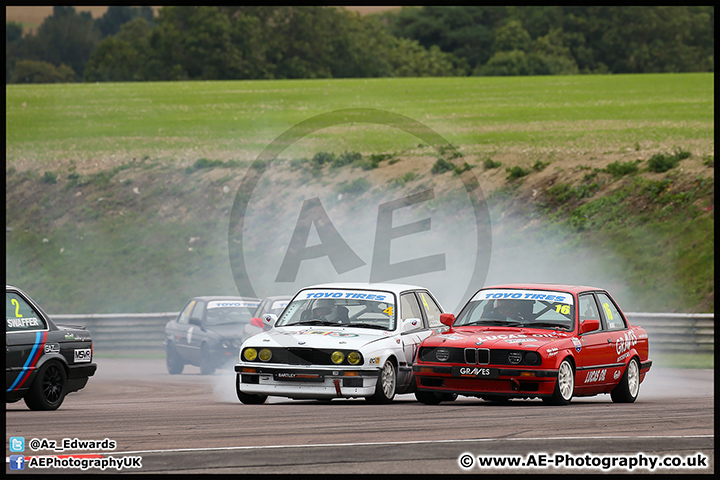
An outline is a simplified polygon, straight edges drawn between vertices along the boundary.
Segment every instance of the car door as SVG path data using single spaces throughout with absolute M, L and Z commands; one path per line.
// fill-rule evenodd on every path
M 423 340 L 434 333 L 439 333 L 448 329 L 446 326 L 440 322 L 440 316 L 443 312 L 442 309 L 432 295 L 427 292 L 419 291 L 417 293 L 421 306 L 421 310 L 425 316 L 425 319 L 427 323 L 428 330 L 422 340 Z
M 199 364 L 201 355 L 200 349 L 202 344 L 205 339 L 206 335 L 203 329 L 202 325 L 205 319 L 206 303 L 204 300 L 198 300 L 193 307 L 191 312 L 185 340 L 189 360 L 195 364 Z
M 44 351 L 49 329 L 48 325 L 44 317 L 30 305 L 28 301 L 18 293 L 13 291 L 6 291 L 6 393 L 29 387 L 25 381 L 32 370 L 36 367 L 38 360 Z
M 412 379 L 411 370 L 417 351 L 422 340 L 428 336 L 429 329 L 426 324 L 418 299 L 414 292 L 408 292 L 400 295 L 400 311 L 398 316 L 399 322 L 398 329 L 404 330 L 405 321 L 411 319 L 416 321 L 416 325 L 412 326 L 411 330 L 401 333 L 400 338 L 404 358 L 399 360 L 399 383 L 406 385 Z
M 638 339 L 633 331 L 629 329 L 626 320 L 612 298 L 606 292 L 598 292 L 596 295 L 601 308 L 601 314 L 604 318 L 604 323 L 613 347 L 608 354 L 607 359 L 608 363 L 619 364 L 625 365 L 630 351 L 637 343 Z M 620 375 L 616 370 L 613 376 Z
M 578 295 L 578 314 L 579 324 L 588 319 L 599 319 L 600 329 L 580 335 L 580 343 L 576 347 L 578 363 L 576 367 L 576 388 L 587 392 L 601 390 L 603 385 L 609 384 L 616 369 L 615 340 L 616 334 L 609 330 L 597 297 L 595 293 L 587 293 Z
M 194 308 L 197 303 L 197 299 L 191 299 L 183 309 L 175 321 L 168 326 L 168 330 L 169 336 L 171 336 L 176 348 L 176 351 L 184 361 L 189 361 L 191 357 L 191 350 L 188 340 L 188 336 L 191 325 L 189 323 L 190 316 Z

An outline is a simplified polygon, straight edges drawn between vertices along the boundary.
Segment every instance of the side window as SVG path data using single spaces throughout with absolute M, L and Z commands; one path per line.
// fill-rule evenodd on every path
M 443 325 L 440 321 L 440 316 L 442 311 L 432 296 L 424 292 L 418 292 L 419 297 L 423 308 L 424 308 L 430 328 L 434 328 L 443 327 Z
M 597 296 L 601 306 L 602 312 L 605 316 L 607 328 L 609 330 L 618 330 L 626 328 L 625 322 L 620 312 L 608 295 L 602 293 L 598 293 Z
M 580 295 L 578 304 L 579 314 L 579 321 L 581 322 L 587 319 L 597 319 L 600 323 L 600 330 L 605 329 L 604 319 L 599 314 L 597 303 L 593 294 Z
M 408 293 L 400 296 L 401 311 L 401 321 L 410 318 L 417 318 L 422 320 L 422 315 L 420 311 L 420 307 L 418 303 L 417 299 L 413 293 Z
M 181 313 L 178 318 L 177 322 L 180 324 L 187 324 L 189 323 L 190 313 L 192 309 L 197 302 L 195 300 L 191 300 L 186 306 Z
M 190 316 L 190 318 L 197 318 L 201 320 L 203 320 L 203 312 L 205 303 L 201 301 L 198 301 L 195 305 Z
M 42 318 L 22 297 L 15 293 L 10 292 L 6 292 L 6 332 L 15 332 L 43 330 L 47 328 L 46 324 Z

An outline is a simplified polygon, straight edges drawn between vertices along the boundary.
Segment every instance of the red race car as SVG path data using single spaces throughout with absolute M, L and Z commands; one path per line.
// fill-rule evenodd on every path
M 413 369 L 417 384 L 416 398 L 422 403 L 436 404 L 444 400 L 454 400 L 458 394 L 479 397 L 489 401 L 504 402 L 511 398 L 540 398 L 547 403 L 561 405 L 569 404 L 573 396 L 590 396 L 609 393 L 614 402 L 633 403 L 638 396 L 639 386 L 653 363 L 648 357 L 648 336 L 643 328 L 630 325 L 619 307 L 606 290 L 593 287 L 546 284 L 511 284 L 482 288 L 468 301 L 456 318 L 453 314 L 441 314 L 441 322 L 451 328 L 447 331 L 429 337 L 422 342 Z

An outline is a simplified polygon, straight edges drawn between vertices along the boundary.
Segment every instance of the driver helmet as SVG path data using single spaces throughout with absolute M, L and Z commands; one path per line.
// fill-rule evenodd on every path
M 313 313 L 317 315 L 328 315 L 332 312 L 335 305 L 333 301 L 328 299 L 318 299 L 315 303 L 313 307 Z
M 495 302 L 495 309 L 502 312 L 516 313 L 519 308 L 519 301 L 512 299 L 496 299 Z

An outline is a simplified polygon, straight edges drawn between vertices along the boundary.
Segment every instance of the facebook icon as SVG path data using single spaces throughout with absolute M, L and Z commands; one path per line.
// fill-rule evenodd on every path
M 10 469 L 13 470 L 24 470 L 25 464 L 25 459 L 24 455 L 11 455 L 10 458 Z

